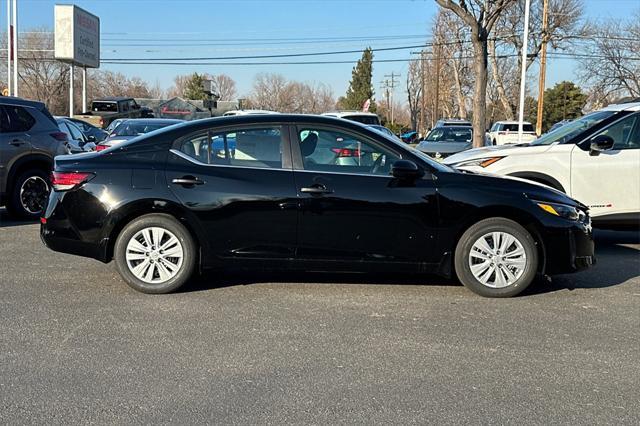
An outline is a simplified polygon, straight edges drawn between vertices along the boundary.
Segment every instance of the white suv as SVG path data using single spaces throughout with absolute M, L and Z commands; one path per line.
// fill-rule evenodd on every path
M 444 163 L 463 170 L 494 173 L 529 179 L 563 191 L 587 205 L 591 210 L 594 226 L 610 228 L 640 227 L 640 103 L 627 103 L 610 106 L 577 119 L 525 145 L 500 146 L 472 149 L 446 158 Z
M 529 143 L 536 139 L 536 135 L 532 124 L 527 122 L 523 122 L 523 132 L 521 141 L 518 135 L 519 126 L 519 122 L 515 121 L 496 121 L 487 134 L 488 139 L 491 145 L 502 145 L 518 143 Z

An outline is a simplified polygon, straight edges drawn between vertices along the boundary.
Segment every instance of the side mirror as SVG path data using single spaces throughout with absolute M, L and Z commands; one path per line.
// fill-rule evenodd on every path
M 396 178 L 406 180 L 415 180 L 420 178 L 424 176 L 425 172 L 416 165 L 413 161 L 407 160 L 398 160 L 392 164 L 391 174 Z
M 614 139 L 612 137 L 605 135 L 599 135 L 592 139 L 591 138 L 590 149 L 590 153 L 593 155 L 597 155 L 603 151 L 609 150 L 613 147 L 614 143 Z
M 90 135 L 86 137 L 88 143 L 89 142 L 96 142 L 96 140 L 95 136 L 91 135 Z

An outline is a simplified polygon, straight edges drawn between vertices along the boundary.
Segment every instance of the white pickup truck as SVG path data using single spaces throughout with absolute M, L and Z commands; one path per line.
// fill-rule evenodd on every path
M 509 144 L 530 142 L 536 139 L 536 135 L 532 124 L 527 122 L 523 122 L 523 132 L 521 141 L 518 134 L 518 130 L 519 123 L 516 121 L 500 121 L 495 122 L 487 134 L 488 140 L 491 145 L 504 145 Z

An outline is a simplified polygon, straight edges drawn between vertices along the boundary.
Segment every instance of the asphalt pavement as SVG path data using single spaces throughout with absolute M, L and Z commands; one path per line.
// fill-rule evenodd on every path
M 638 424 L 640 417 L 640 237 L 639 233 L 598 232 L 596 236 L 598 263 L 592 270 L 539 282 L 523 296 L 510 299 L 483 299 L 454 282 L 431 276 L 394 277 L 340 274 L 206 274 L 178 294 L 151 296 L 131 291 L 117 275 L 114 265 L 49 251 L 40 242 L 37 224 L 11 222 L 0 209 L 0 424 L 108 423 L 335 424 Z

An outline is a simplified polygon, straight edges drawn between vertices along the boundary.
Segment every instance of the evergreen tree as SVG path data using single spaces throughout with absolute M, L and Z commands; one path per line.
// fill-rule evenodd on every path
M 562 120 L 574 119 L 582 115 L 582 111 L 587 101 L 587 95 L 583 93 L 580 87 L 569 81 L 564 81 L 556 84 L 553 88 L 546 89 L 544 97 L 543 124 L 543 132 L 547 131 L 552 125 Z
M 376 112 L 376 103 L 373 97 L 374 93 L 373 87 L 371 82 L 372 78 L 372 69 L 373 53 L 370 47 L 364 50 L 361 58 L 353 69 L 351 82 L 345 96 L 340 98 L 338 103 L 340 108 L 344 109 L 361 110 L 367 99 L 370 99 L 370 103 L 369 112 Z
M 202 86 L 205 76 L 197 73 L 195 73 L 189 77 L 185 83 L 184 87 L 183 96 L 184 98 L 192 100 L 203 100 L 207 98 Z

